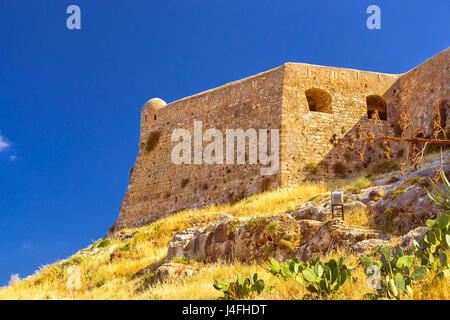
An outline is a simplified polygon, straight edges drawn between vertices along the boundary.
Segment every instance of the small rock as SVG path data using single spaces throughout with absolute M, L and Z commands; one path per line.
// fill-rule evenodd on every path
M 122 257 L 122 253 L 119 251 L 115 251 L 111 253 L 110 256 L 110 263 L 111 263 L 116 259 L 120 259 Z
M 358 256 L 370 255 L 371 254 L 380 247 L 383 246 L 387 246 L 390 244 L 388 241 L 379 239 L 367 239 L 369 240 L 364 240 L 357 243 L 350 247 L 349 251 L 354 254 Z
M 167 278 L 179 278 L 188 277 L 193 275 L 199 271 L 197 268 L 181 263 L 170 262 L 162 265 L 156 270 L 153 282 L 161 282 Z
M 419 227 L 410 231 L 405 235 L 401 238 L 401 247 L 404 249 L 413 247 L 412 246 L 413 239 L 419 242 L 423 239 L 426 233 L 426 232 L 430 230 L 430 228 L 424 227 Z
M 381 199 L 384 195 L 383 193 L 377 190 L 372 190 L 369 194 L 369 199 L 373 201 L 377 201 Z

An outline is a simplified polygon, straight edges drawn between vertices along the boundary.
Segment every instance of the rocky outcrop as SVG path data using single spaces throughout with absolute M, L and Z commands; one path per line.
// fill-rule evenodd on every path
M 375 216 L 375 222 L 380 225 L 393 225 L 403 232 L 407 232 L 425 223 L 427 219 L 434 219 L 437 213 L 437 209 L 433 205 L 427 195 L 424 187 L 430 187 L 429 183 L 429 179 L 434 177 L 441 164 L 439 158 L 427 164 L 424 164 L 428 166 L 418 170 L 406 173 L 403 177 L 400 172 L 392 173 L 390 178 L 379 180 L 374 183 L 382 188 L 385 195 L 382 199 L 373 203 L 368 203 L 369 209 Z M 445 172 L 450 172 L 450 153 L 444 154 L 442 170 Z
M 193 228 L 187 229 L 175 235 L 169 246 L 168 252 L 166 260 L 170 260 L 174 257 L 185 257 L 189 259 L 201 259 L 211 261 L 217 261 L 218 259 L 246 261 L 257 260 L 263 257 L 285 257 L 292 256 L 300 240 L 301 234 L 301 224 L 290 215 L 282 215 L 270 217 L 256 217 L 249 220 L 241 220 L 225 215 L 220 221 L 205 228 L 197 229 Z M 311 225 L 319 225 L 319 222 L 313 221 Z
M 295 254 L 303 260 L 306 260 L 313 256 L 317 256 L 329 252 L 334 249 L 344 249 L 345 251 L 352 252 L 359 242 L 371 240 L 386 241 L 391 238 L 390 236 L 379 231 L 359 228 L 346 225 L 346 223 L 340 219 L 333 219 L 323 225 L 313 238 L 300 246 Z M 368 251 L 364 249 L 372 249 L 372 247 L 368 248 L 360 245 L 356 248 L 361 254 Z
M 247 220 L 238 220 L 228 216 L 224 217 L 220 222 L 201 229 L 187 229 L 175 235 L 170 244 L 166 260 L 170 261 L 173 257 L 184 257 L 190 259 L 200 259 L 208 261 L 216 261 L 220 259 L 246 262 L 272 258 L 283 260 L 296 256 L 306 260 L 311 257 L 329 252 L 334 249 L 340 249 L 351 250 L 352 246 L 364 240 L 373 239 L 387 240 L 390 236 L 381 232 L 348 226 L 341 219 L 334 219 L 324 223 L 313 220 L 301 220 L 289 214 L 266 217 L 260 217 Z
M 393 172 L 384 178 L 374 181 L 373 186 L 360 190 L 355 194 L 347 192 L 344 207 L 347 216 L 351 215 L 353 211 L 362 211 L 368 214 L 372 219 L 374 223 L 380 226 L 393 226 L 403 233 L 405 233 L 425 223 L 427 219 L 435 219 L 437 210 L 430 201 L 425 191 L 424 187 L 429 186 L 429 179 L 434 177 L 441 164 L 439 158 L 428 163 L 424 163 L 425 167 L 415 171 L 409 172 L 402 176 L 399 172 Z M 320 221 L 325 221 L 331 218 L 331 210 L 329 199 L 325 199 L 312 201 L 299 205 L 295 211 L 289 212 L 295 217 L 299 219 L 308 219 Z M 450 172 L 450 153 L 446 153 L 443 158 L 443 164 L 442 169 L 446 172 Z

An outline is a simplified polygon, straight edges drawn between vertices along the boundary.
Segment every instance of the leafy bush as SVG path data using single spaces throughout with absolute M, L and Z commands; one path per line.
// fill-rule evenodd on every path
M 343 264 L 344 260 L 344 256 L 340 256 L 338 261 L 332 259 L 325 263 L 322 263 L 319 258 L 311 259 L 308 267 L 302 270 L 303 279 L 310 285 L 306 289 L 318 297 L 327 297 L 334 294 L 351 276 L 351 271 L 347 266 Z
M 222 282 L 218 280 L 214 280 L 214 288 L 224 293 L 224 297 L 220 298 L 222 300 L 236 300 L 248 298 L 251 299 L 255 296 L 260 294 L 265 291 L 271 292 L 273 289 L 272 285 L 266 288 L 264 280 L 258 279 L 258 274 L 251 274 L 244 281 L 239 273 L 237 276 L 235 281 L 230 283 L 228 282 Z
M 111 241 L 107 239 L 103 239 L 105 240 L 101 240 L 94 246 L 97 248 L 101 248 L 106 247 L 110 245 Z
M 364 272 L 370 277 L 374 277 L 377 293 L 378 294 L 369 293 L 364 296 L 373 299 L 399 299 L 403 296 L 408 295 L 411 297 L 413 293 L 411 282 L 413 280 L 421 280 L 427 275 L 427 270 L 421 266 L 415 267 L 413 272 L 411 274 L 411 268 L 414 262 L 414 255 L 405 255 L 403 250 L 398 244 L 392 253 L 391 248 L 386 246 L 382 248 L 380 260 L 376 260 L 369 256 L 364 257 L 360 260 L 362 264 L 367 266 Z M 378 269 L 379 274 L 376 274 Z
M 308 162 L 305 166 L 306 170 L 311 174 L 316 174 L 317 172 L 317 170 L 318 164 L 314 162 Z
M 351 161 L 351 154 L 349 152 L 345 152 L 343 155 L 345 160 L 348 162 Z
M 189 179 L 185 178 L 183 178 L 181 182 L 181 188 L 185 188 L 188 183 L 189 183 Z
M 144 274 L 143 279 L 145 283 L 152 283 L 154 281 L 155 277 L 155 273 L 153 272 L 146 272 L 148 273 Z
M 119 250 L 125 252 L 130 250 L 130 246 L 128 244 L 123 246 L 122 246 L 118 248 Z
M 374 174 L 381 174 L 388 173 L 394 171 L 396 171 L 400 169 L 400 165 L 398 163 L 391 161 L 385 161 L 376 165 L 371 169 L 371 173 Z
M 301 280 L 299 275 L 308 265 L 304 263 L 300 264 L 297 258 L 289 259 L 285 261 L 280 265 L 274 258 L 270 258 L 271 266 L 267 271 L 271 273 L 272 275 L 276 276 L 280 276 L 284 278 L 284 279 L 293 278 L 300 282 Z
M 333 170 L 335 174 L 339 177 L 344 178 L 346 175 L 346 167 L 340 162 L 336 162 L 332 167 Z
M 401 190 L 397 190 L 393 192 L 391 198 L 394 199 L 401 195 L 402 195 L 406 192 L 405 191 L 404 189 L 399 189 Z
M 279 230 L 279 226 L 278 222 L 273 222 L 267 225 L 267 229 L 271 231 L 277 231 Z
M 172 258 L 173 263 L 174 262 L 183 264 L 188 265 L 191 263 L 191 260 L 190 260 L 183 256 L 183 257 Z
M 384 215 L 387 220 L 391 221 L 395 219 L 401 212 L 401 209 L 397 208 L 388 208 L 384 211 Z
M 149 152 L 155 149 L 157 145 L 160 138 L 161 133 L 158 131 L 154 131 L 150 132 L 149 136 L 148 136 L 145 148 L 146 151 Z
M 62 270 L 63 269 L 67 266 L 76 265 L 80 265 L 83 261 L 83 257 L 79 255 L 75 255 L 60 263 L 59 266 Z
M 106 278 L 102 278 L 101 280 L 97 281 L 95 285 L 97 286 L 95 287 L 100 287 L 104 285 L 105 284 L 107 280 Z

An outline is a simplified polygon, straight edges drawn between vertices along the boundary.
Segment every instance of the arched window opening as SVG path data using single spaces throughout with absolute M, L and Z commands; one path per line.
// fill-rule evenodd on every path
M 377 110 L 380 120 L 387 120 L 387 105 L 386 100 L 382 97 L 378 95 L 371 95 L 366 97 L 367 109 L 367 115 L 369 119 L 372 118 L 372 114 Z
M 154 118 L 154 120 L 157 120 L 157 117 L 155 113 Z
M 317 88 L 313 88 L 305 91 L 305 93 L 308 103 L 309 107 L 309 111 L 329 113 L 333 114 L 332 105 L 332 99 L 330 94 L 323 90 Z

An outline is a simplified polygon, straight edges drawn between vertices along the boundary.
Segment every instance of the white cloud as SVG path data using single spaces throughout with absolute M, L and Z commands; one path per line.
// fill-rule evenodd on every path
M 11 160 L 9 161 L 13 161 L 12 162 L 17 160 L 17 156 L 15 155 L 11 155 L 9 159 Z
M 2 151 L 7 148 L 11 146 L 10 145 L 3 136 L 0 135 L 0 151 Z

